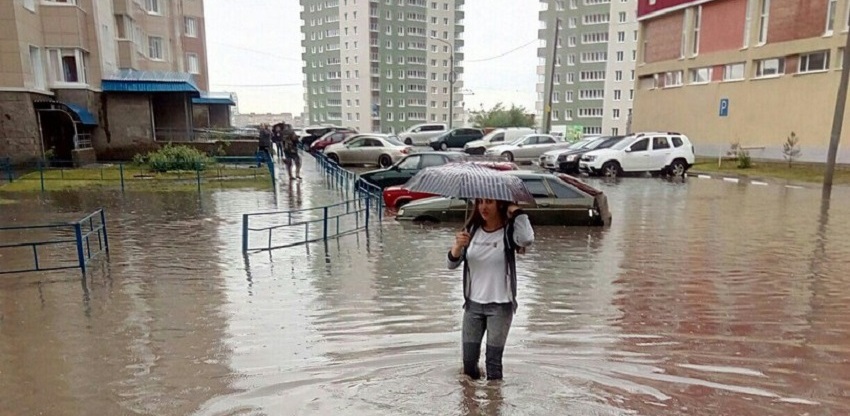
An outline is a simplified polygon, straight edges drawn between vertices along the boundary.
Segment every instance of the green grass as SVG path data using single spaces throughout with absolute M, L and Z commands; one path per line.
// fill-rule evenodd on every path
M 118 166 L 106 166 L 102 167 L 58 169 L 44 170 L 44 186 L 47 191 L 97 188 L 106 189 L 121 188 L 121 173 Z M 159 173 L 153 172 L 144 167 L 126 165 L 124 169 L 124 182 L 125 190 L 141 190 L 163 192 L 197 190 L 197 173 L 193 171 Z M 268 168 L 231 167 L 215 166 L 200 172 L 202 189 L 237 189 L 241 188 L 260 189 L 270 188 L 271 181 Z M 23 176 L 10 184 L 0 186 L 0 192 L 41 192 L 40 173 L 36 171 Z
M 698 159 L 689 172 L 696 173 L 713 173 L 765 179 L 774 179 L 812 183 L 822 183 L 825 171 L 825 164 L 803 163 L 794 163 L 790 168 L 786 162 L 752 161 L 752 167 L 745 169 L 737 168 L 736 160 L 723 160 L 719 167 L 716 159 Z M 836 168 L 833 183 L 839 185 L 850 185 L 850 167 L 842 165 Z

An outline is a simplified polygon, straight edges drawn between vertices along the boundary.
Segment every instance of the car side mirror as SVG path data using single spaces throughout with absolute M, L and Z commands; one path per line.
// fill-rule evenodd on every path
M 626 148 L 625 151 L 627 153 L 631 153 L 632 151 L 632 149 L 630 148 Z
M 517 145 L 517 146 L 521 148 L 522 147 L 525 145 L 521 143 Z

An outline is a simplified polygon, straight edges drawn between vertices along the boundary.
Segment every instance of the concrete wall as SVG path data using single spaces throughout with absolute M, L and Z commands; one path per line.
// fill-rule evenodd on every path
M 21 163 L 31 161 L 41 157 L 41 148 L 37 117 L 32 102 L 32 94 L 24 93 L 0 92 L 0 156 L 6 156 L 11 157 L 13 163 Z
M 151 120 L 152 118 L 150 100 L 150 96 L 143 94 L 121 94 L 111 93 L 103 100 L 106 104 L 104 116 L 101 120 L 101 125 L 108 133 L 96 136 L 94 145 L 100 154 L 104 149 L 123 147 L 152 142 L 154 137 Z
M 209 120 L 210 126 L 222 128 L 231 126 L 231 116 L 229 106 L 220 105 L 208 106 L 209 112 Z
M 189 98 L 187 94 L 177 93 L 159 93 L 152 96 L 153 103 L 155 136 L 157 140 L 173 140 L 179 137 L 186 137 L 191 130 L 191 112 L 191 103 L 188 102 Z
M 18 2 L 0 1 L 0 87 L 5 87 L 20 88 L 24 87 L 23 74 L 22 59 L 18 42 L 19 37 L 16 20 L 16 13 L 32 13 L 23 8 Z
M 649 21 L 644 24 L 644 39 L 646 39 L 645 50 L 645 62 L 650 63 L 667 60 L 678 59 L 681 55 L 681 38 L 684 20 L 684 11 L 677 11 Z
M 827 7 L 828 0 L 771 0 L 767 43 L 778 43 L 798 39 L 816 37 L 824 34 L 826 25 Z M 839 14 L 836 19 L 836 27 L 842 30 L 845 23 L 846 14 Z M 758 21 L 758 11 L 756 11 L 754 21 Z

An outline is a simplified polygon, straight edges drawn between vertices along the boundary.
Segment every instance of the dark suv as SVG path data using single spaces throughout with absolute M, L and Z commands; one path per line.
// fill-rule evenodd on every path
M 449 148 L 463 148 L 466 143 L 476 140 L 479 140 L 485 135 L 481 129 L 473 128 L 455 128 L 430 140 L 429 146 L 436 150 L 446 150 Z

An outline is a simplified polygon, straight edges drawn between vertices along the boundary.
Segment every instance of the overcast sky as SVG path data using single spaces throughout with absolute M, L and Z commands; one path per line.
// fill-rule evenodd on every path
M 205 0 L 208 59 L 211 91 L 229 91 L 238 93 L 239 111 L 243 113 L 290 112 L 299 115 L 303 110 L 303 98 L 300 35 L 299 0 Z M 489 107 L 500 101 L 524 106 L 533 112 L 536 98 L 536 56 L 539 0 L 466 0 L 465 37 L 464 88 L 473 93 L 465 98 L 467 108 Z M 496 57 L 517 48 L 505 56 L 480 62 L 474 61 Z

